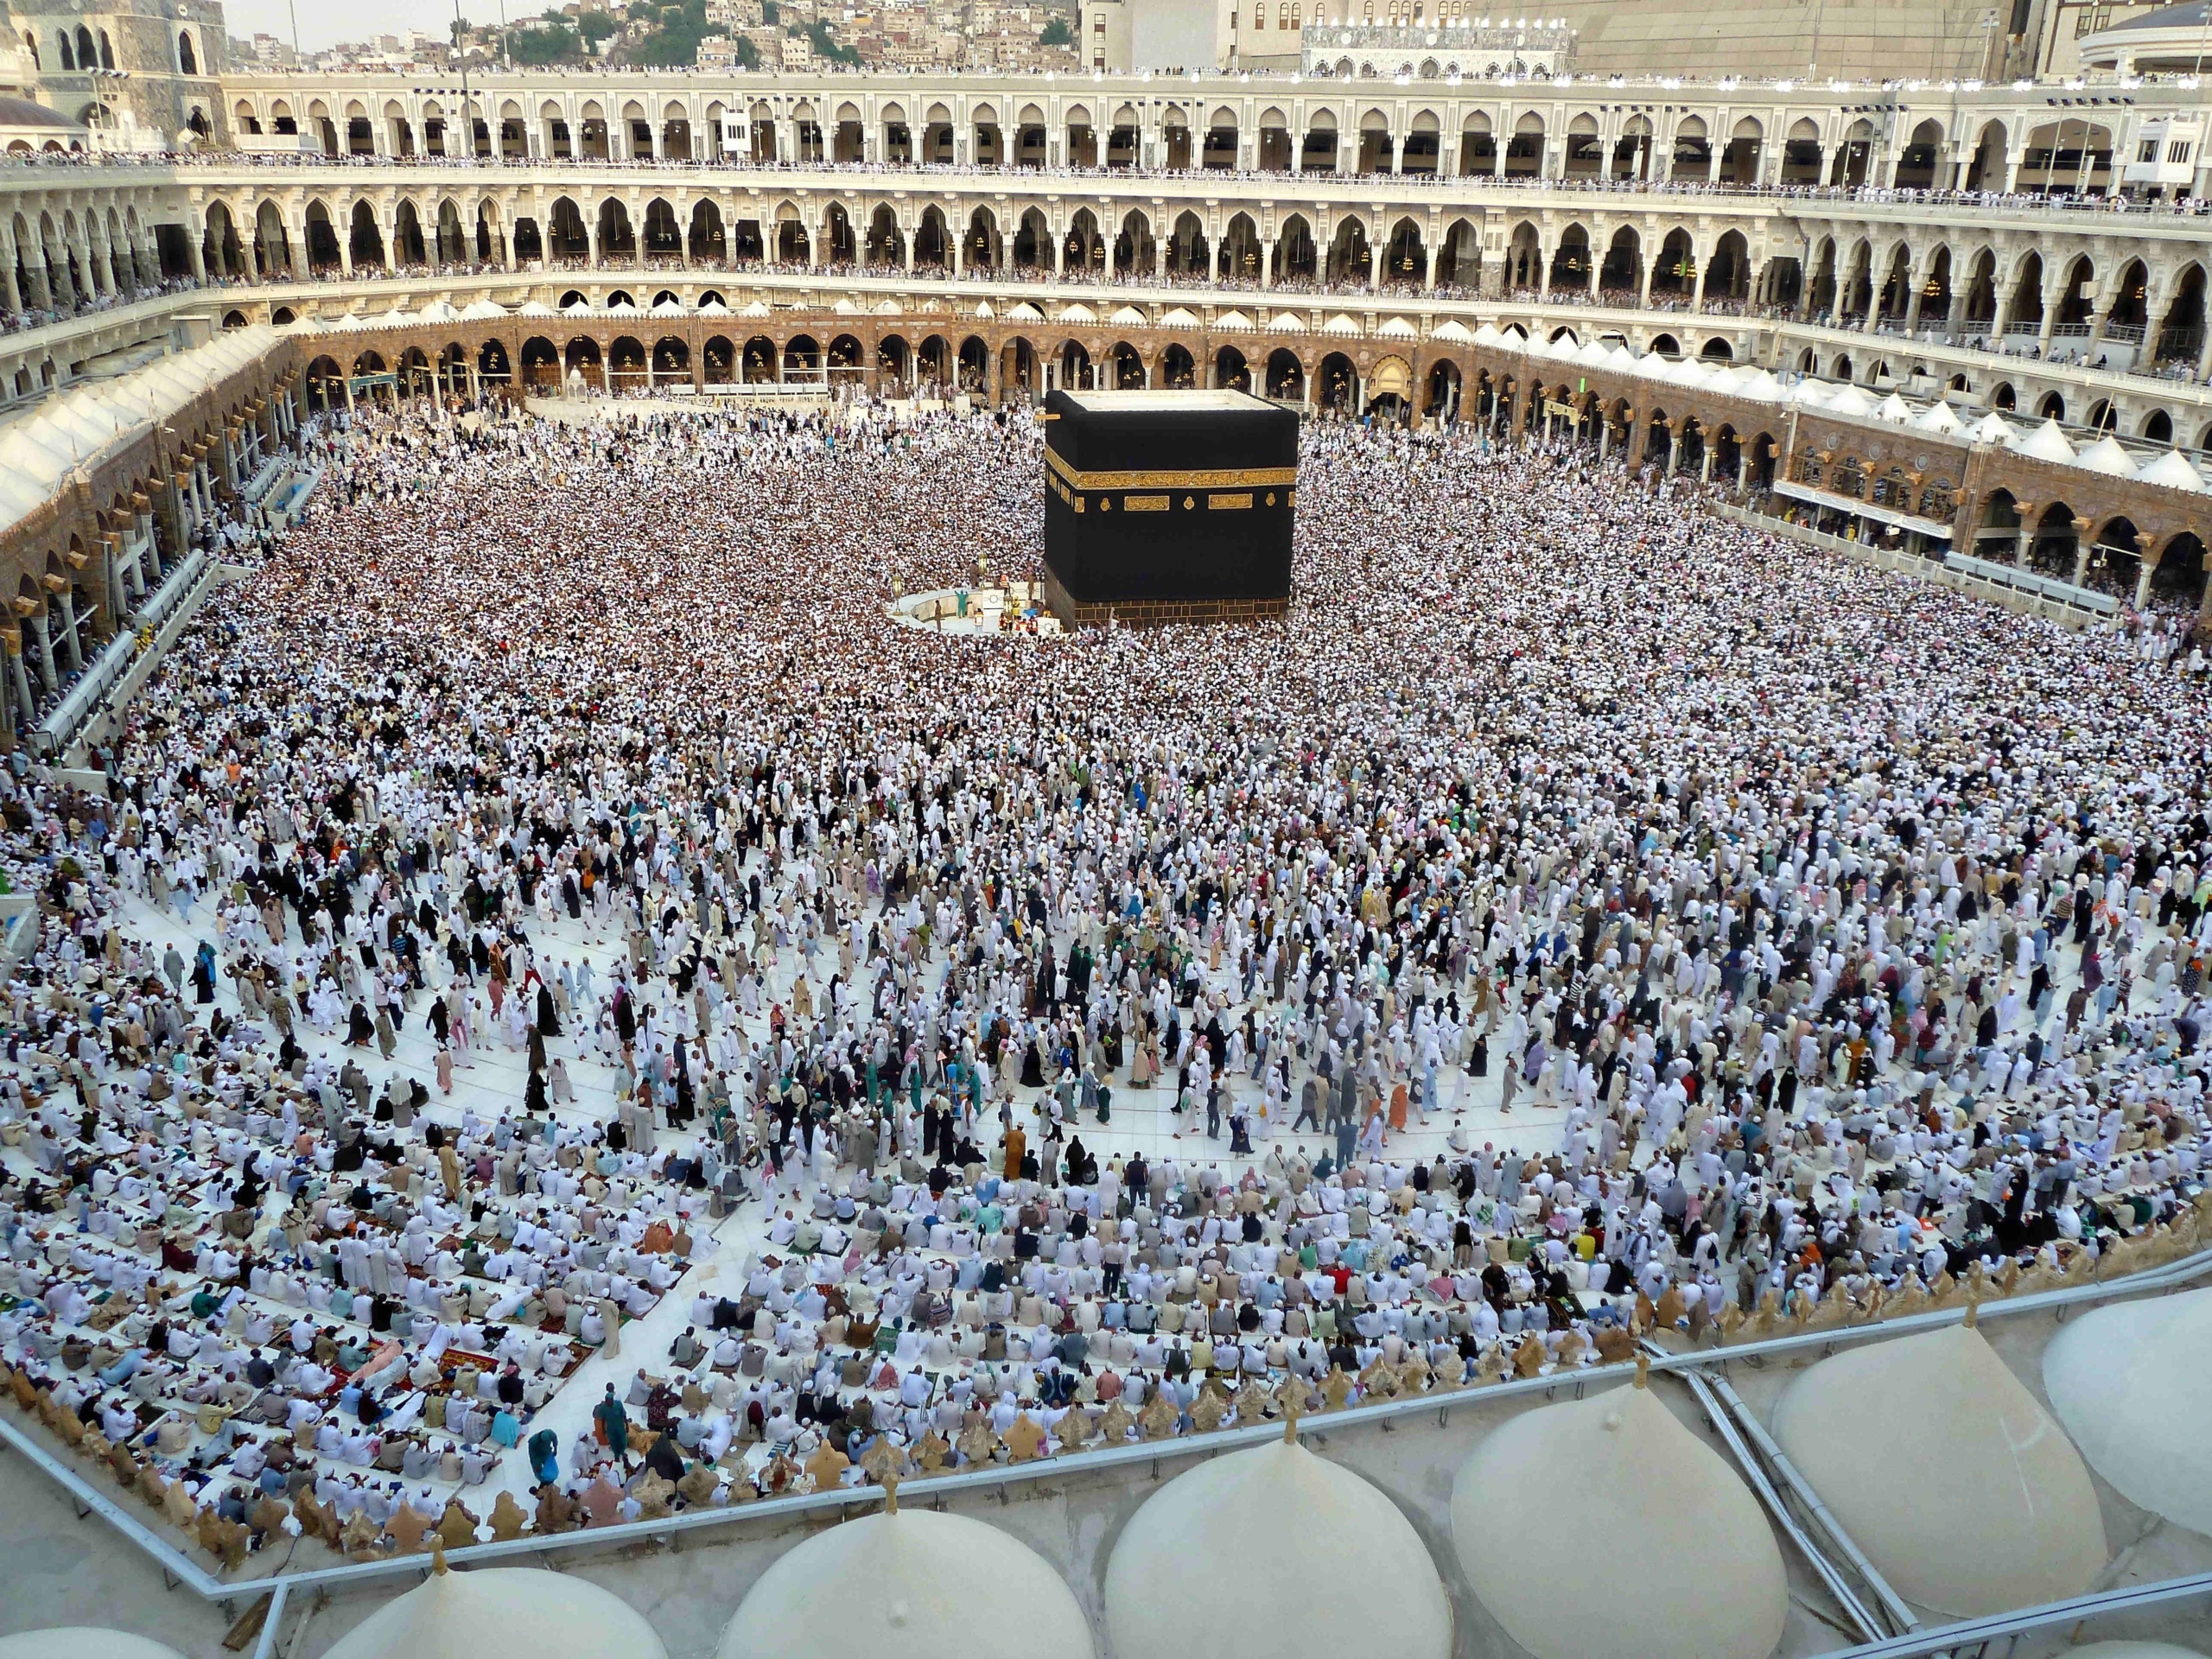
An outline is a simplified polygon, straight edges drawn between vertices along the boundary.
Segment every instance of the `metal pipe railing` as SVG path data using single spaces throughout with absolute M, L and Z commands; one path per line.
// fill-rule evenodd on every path
M 1835 1516 L 1734 1389 L 1722 1376 L 1704 1377 L 1690 1373 L 1693 1387 L 1708 1390 L 1726 1408 L 1758 1452 L 1788 1486 L 1831 1542 L 1843 1555 L 1863 1582 L 1874 1591 L 1897 1629 L 1908 1633 L 1922 1629 L 1922 1623 L 1866 1554 L 1860 1546 Z
M 1821 1580 L 1839 1605 L 1868 1640 L 1879 1640 L 1887 1633 L 1805 1532 L 1746 1446 L 1705 1378 L 1695 1371 L 1681 1373 L 1682 1379 L 1736 1461 L 1741 1474 Z
M 48 1452 L 17 1423 L 0 1415 L 0 1436 L 71 1494 L 82 1511 L 97 1514 L 175 1580 L 204 1599 L 225 1604 L 288 1587 L 337 1590 L 423 1574 L 429 1559 L 421 1554 L 226 1580 L 194 1563 Z M 448 1553 L 453 1563 L 486 1565 L 651 1542 L 673 1545 L 685 1535 L 754 1522 L 782 1522 L 877 1504 L 880 1489 L 863 1484 L 675 1514 L 664 1517 L 474 1545 Z M 1015 1486 L 1139 1465 L 1149 1466 L 1256 1446 L 1281 1437 L 1282 1425 L 1271 1422 L 903 1480 L 901 1500 L 918 1503 L 982 1491 L 1007 1496 Z M 1592 1383 L 1626 1382 L 1632 1369 L 1624 1363 L 1538 1377 L 1520 1378 L 1357 1406 L 1300 1421 L 1296 1432 L 1321 1444 L 1339 1429 L 1382 1424 L 1433 1411 L 1446 1423 L 1454 1407 L 1571 1389 L 1579 1399 Z M 1770 1358 L 1948 1326 L 1963 1320 L 1968 1310 L 1961 1305 L 1894 1319 L 1651 1357 L 1652 1372 L 1693 1374 L 1738 1359 Z M 1981 1321 L 2072 1308 L 2121 1295 L 2172 1288 L 2212 1274 L 2212 1248 L 2127 1277 L 1990 1300 L 1978 1306 Z

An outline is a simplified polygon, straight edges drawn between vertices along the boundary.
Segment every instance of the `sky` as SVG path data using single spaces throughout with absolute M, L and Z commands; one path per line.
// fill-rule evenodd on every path
M 319 50 L 342 41 L 356 41 L 412 28 L 441 33 L 448 29 L 454 16 L 453 0 L 291 0 L 296 10 L 299 43 L 307 52 Z M 283 0 L 224 0 L 228 34 L 246 40 L 257 33 L 267 33 L 288 42 L 293 39 L 292 8 Z M 463 15 L 476 22 L 496 22 L 499 16 L 499 0 L 462 0 Z M 547 0 L 505 0 L 508 20 L 542 14 Z

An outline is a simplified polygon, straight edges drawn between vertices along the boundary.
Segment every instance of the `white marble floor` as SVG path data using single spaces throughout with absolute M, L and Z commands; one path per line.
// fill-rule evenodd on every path
M 591 1410 L 610 1382 L 624 1393 L 638 1369 L 665 1372 L 669 1348 L 686 1324 L 692 1299 L 700 1286 L 737 1287 L 765 1238 L 768 1215 L 749 1201 L 712 1229 L 712 1249 L 646 1316 L 622 1326 L 618 1353 L 594 1352 L 581 1363 L 526 1427 L 524 1438 L 549 1427 L 561 1436 L 563 1459 L 576 1434 L 589 1431 Z M 437 1090 L 435 1044 L 427 1027 L 428 995 L 419 995 L 388 1063 L 372 1047 L 352 1052 L 377 1088 L 395 1072 L 422 1081 L 431 1095 L 430 1118 L 457 1124 L 467 1109 L 486 1120 L 519 1109 L 526 1078 L 526 1055 L 479 1021 L 486 1036 L 456 1070 L 450 1096 Z M 1131 1089 L 1125 1071 L 1115 1080 L 1111 1123 L 1084 1122 L 1074 1131 L 1102 1159 L 1141 1152 L 1155 1163 L 1166 1157 L 1239 1174 L 1251 1160 L 1230 1157 L 1227 1126 L 1218 1139 L 1174 1128 L 1171 1088 Z M 1510 1117 L 1500 1113 L 1497 1076 L 1475 1080 L 1453 1071 L 1442 1084 L 1443 1107 L 1429 1123 L 1390 1137 L 1390 1156 L 1429 1158 L 1445 1151 L 1450 1128 L 1460 1122 L 1475 1141 L 1548 1152 L 1557 1144 L 1561 1114 L 1526 1105 Z M 570 1121 L 605 1121 L 613 1115 L 612 1071 L 585 1055 L 572 1033 L 552 1040 L 548 1052 L 566 1060 L 577 1098 L 556 1112 Z M 202 903 L 188 920 L 133 899 L 123 916 L 126 931 L 153 942 L 156 957 L 171 942 L 188 957 L 212 932 L 213 912 Z M 565 918 L 531 931 L 542 961 L 589 963 L 603 985 L 620 951 L 611 938 L 594 938 Z M 532 1479 L 520 1449 L 503 1458 L 486 1486 L 464 1496 L 481 1516 L 504 1489 L 528 1507 Z M 304 1020 L 296 1021 L 296 1035 L 309 1053 L 343 1058 L 342 1038 L 321 1038 Z M 1300 1146 L 1318 1156 L 1327 1137 L 1310 1133 L 1254 1143 L 1260 1157 L 1277 1143 Z M 769 974 L 772 992 L 787 994 L 797 967 L 791 961 Z M 218 1000 L 233 1015 L 239 1010 L 226 984 Z M 766 1037 L 766 1020 L 750 1022 L 751 1035 Z M 1256 1099 L 1256 1089 L 1239 1079 L 1236 1091 Z M 683 1146 L 691 1137 L 663 1132 L 662 1139 Z M 1023 1107 L 1039 1091 L 1021 1090 Z

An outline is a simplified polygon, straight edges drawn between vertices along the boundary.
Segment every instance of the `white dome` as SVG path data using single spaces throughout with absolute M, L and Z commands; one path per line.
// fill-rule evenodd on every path
M 995 1527 L 958 1515 L 899 1510 L 847 1521 L 792 1548 L 760 1577 L 738 1608 L 719 1646 L 720 1659 L 849 1659 L 852 1656 L 897 1654 L 899 1659 L 1091 1659 L 1093 1646 L 1088 1620 L 1057 1569 L 1036 1553 Z
M 2044 1351 L 2044 1379 L 2054 1413 L 2095 1471 L 2132 1503 L 2190 1530 L 2212 1535 L 2212 1446 L 2202 1433 L 2177 1433 L 2177 1425 L 2203 1422 L 2212 1408 L 2212 1289 L 2105 1306 L 2067 1323 Z
M 1453 1542 L 1471 1588 L 1513 1640 L 1537 1659 L 1765 1659 L 1781 1638 L 1789 1612 L 1786 1567 L 1757 1500 L 1722 1459 L 1698 1440 L 1649 1389 L 1640 1385 L 1529 1411 L 1506 1422 L 1484 1440 L 1458 1472 L 1451 1505 Z M 1537 1512 L 1577 1516 L 1575 1548 L 1562 1554 L 1554 1535 L 1526 1523 Z M 1606 1563 L 1604 1573 L 1590 1573 L 1590 1561 Z
M 1198 1646 L 1211 1659 L 1342 1659 L 1350 1653 L 1389 1653 L 1395 1659 L 1445 1659 L 1452 1650 L 1452 1612 L 1427 1550 L 1412 1525 L 1387 1496 L 1361 1477 L 1293 1444 L 1277 1441 L 1206 1461 L 1170 1481 L 1131 1516 L 1112 1552 L 1104 1582 L 1105 1619 L 1114 1652 L 1124 1656 L 1167 1655 Z M 1224 1586 L 1233 1586 L 1240 1606 L 1284 1611 L 1279 1618 L 1222 1618 Z M 1324 1585 L 1357 1587 L 1357 1594 L 1316 1594 Z
M 177 1649 L 133 1634 L 97 1627 L 64 1627 L 0 1637 L 0 1659 L 182 1659 Z
M 1942 1613 L 1972 1618 L 2084 1593 L 2109 1556 L 2096 1497 L 2082 1457 L 1978 1332 L 1961 1325 L 1848 1351 L 1815 1365 L 1789 1386 L 1772 1413 L 1775 1438 L 1879 1570 L 1907 1599 Z
M 461 1572 L 435 1570 L 424 1583 L 379 1609 L 327 1649 L 325 1659 L 666 1659 L 665 1649 L 648 1621 L 615 1594 L 571 1574 L 528 1568 L 488 1568 Z

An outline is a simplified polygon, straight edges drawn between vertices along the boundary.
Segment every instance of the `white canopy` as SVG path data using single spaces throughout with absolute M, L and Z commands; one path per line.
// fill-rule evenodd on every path
M 1967 435 L 1971 442 L 1978 443 L 2009 443 L 2016 435 L 2015 429 L 1993 410 L 1987 413 L 1969 429 Z
M 2014 452 L 2028 457 L 2050 461 L 2070 462 L 2075 459 L 2075 451 L 2053 418 L 2046 418 L 2043 424 L 2024 438 L 2016 439 L 2009 446 Z
M 284 335 L 278 328 L 255 325 L 221 332 L 206 344 L 150 363 L 140 370 L 107 381 L 79 385 L 48 399 L 0 437 L 0 530 L 18 523 L 54 494 L 71 472 L 96 463 L 106 452 L 134 441 L 146 429 L 173 416 L 201 395 L 256 363 Z
M 1463 344 L 1471 342 L 1474 338 L 1461 322 L 1447 318 L 1433 330 L 1432 338 L 1438 340 Z
M 2133 478 L 2136 474 L 2135 463 L 2126 449 L 2120 446 L 2112 435 L 2106 434 L 2075 455 L 2075 464 L 2092 471 L 2122 478 Z
M 1836 1516 L 1900 1593 L 1920 1606 L 1961 1618 L 1976 1617 L 2082 1594 L 2104 1567 L 2108 1554 L 2096 1496 L 2079 1453 L 1977 1331 L 1959 1325 L 1855 1348 L 1815 1364 L 1793 1382 L 1773 1409 L 1773 1434 Z
M 2212 1416 L 2212 1289 L 2104 1306 L 2065 1324 L 2044 1351 L 2044 1378 L 2053 1410 L 2093 1468 L 2133 1503 L 2196 1532 L 2212 1534 L 2212 1443 L 2202 1427 Z
M 1144 313 L 1133 306 L 1124 305 L 1116 309 L 1111 315 L 1110 322 L 1116 327 L 1141 327 L 1148 326 L 1148 321 Z
M 1025 300 L 1019 302 L 1007 312 L 1007 320 L 1014 321 L 1040 321 L 1044 320 L 1044 315 L 1039 308 L 1030 302 Z
M 1766 1659 L 1781 1638 L 1789 1612 L 1785 1566 L 1757 1501 L 1725 1460 L 1698 1440 L 1647 1387 L 1633 1386 L 1522 1413 L 1491 1433 L 1459 1471 L 1451 1505 L 1453 1542 L 1471 1586 L 1510 1637 L 1536 1659 Z M 1576 1541 L 1569 1552 L 1527 1518 L 1540 1512 L 1574 1516 Z
M 2205 487 L 2203 479 L 2193 464 L 2176 449 L 2171 449 L 2140 467 L 2137 474 L 2139 480 L 2170 487 L 2201 493 Z
M 741 1604 L 720 1644 L 720 1659 L 853 1659 L 854 1656 L 896 1655 L 899 1659 L 1090 1659 L 1093 1647 L 1088 1619 L 1058 1571 L 1043 1558 L 1002 1530 L 963 1516 L 907 1510 L 847 1521 L 791 1548 L 760 1578 Z
M 1781 383 L 1770 369 L 1760 367 L 1745 372 L 1735 389 L 1735 395 L 1749 399 L 1771 402 L 1779 400 L 1782 391 Z
M 1914 411 L 1903 397 L 1892 391 L 1872 411 L 1876 418 L 1897 423 L 1907 423 L 1913 418 Z
M 505 308 L 487 298 L 479 298 L 462 308 L 461 315 L 464 320 L 503 320 L 509 315 Z
M 461 320 L 462 313 L 444 298 L 438 298 L 424 307 L 420 314 L 421 320 L 426 322 L 448 322 Z
M 1963 423 L 1948 403 L 1939 399 L 1915 417 L 1911 423 L 1914 429 L 1939 434 L 1954 434 L 1964 429 Z
M 1078 302 L 1071 303 L 1062 309 L 1058 320 L 1063 322 L 1074 323 L 1094 323 L 1098 320 L 1095 310 Z
M 648 1621 L 618 1596 L 574 1575 L 529 1568 L 488 1568 L 461 1572 L 436 1570 L 419 1586 L 383 1606 L 326 1650 L 325 1659 L 666 1659 L 665 1649 Z
M 1106 1624 L 1114 1652 L 1142 1659 L 1198 1650 L 1211 1659 L 1345 1659 L 1348 1655 L 1387 1654 L 1393 1659 L 1446 1659 L 1452 1651 L 1452 1611 L 1421 1538 L 1391 1499 L 1363 1478 L 1294 1444 L 1278 1442 L 1215 1458 L 1184 1472 L 1154 1494 L 1126 1523 L 1108 1565 L 1104 1586 Z M 1224 1618 L 1224 1588 L 1233 1586 L 1239 1606 L 1273 1612 L 1266 1618 Z
M 1196 327 L 1199 326 L 1198 317 L 1186 308 L 1179 306 L 1172 308 L 1161 317 L 1159 326 L 1164 327 Z
M 25 1632 L 0 1637 L 0 1659 L 183 1659 L 176 1649 L 134 1634 L 96 1627 L 65 1627 Z
M 1872 414 L 1875 405 L 1856 385 L 1847 383 L 1837 387 L 1823 399 L 1823 405 L 1828 412 L 1843 416 L 1855 416 Z

